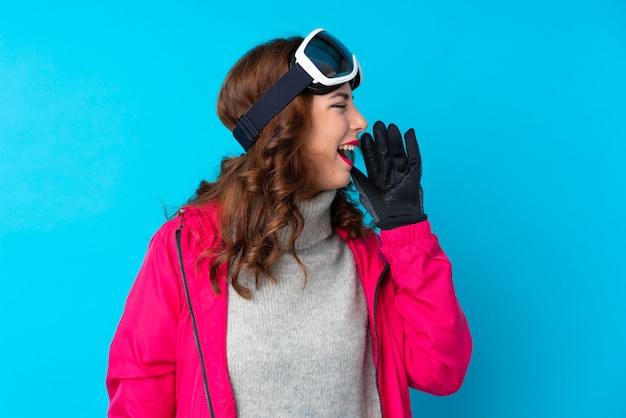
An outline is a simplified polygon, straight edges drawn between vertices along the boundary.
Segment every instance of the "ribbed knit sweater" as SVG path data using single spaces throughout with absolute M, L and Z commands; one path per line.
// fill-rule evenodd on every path
M 375 371 L 372 359 L 365 298 L 356 272 L 353 255 L 343 240 L 334 233 L 330 221 L 330 206 L 336 192 L 322 192 L 313 199 L 300 203 L 299 207 L 305 219 L 305 228 L 295 243 L 297 255 L 307 268 L 306 283 L 304 273 L 291 253 L 285 252 L 273 267 L 278 283 L 262 278 L 260 288 L 255 290 L 252 275 L 244 272 L 240 276 L 241 281 L 253 290 L 253 299 L 242 299 L 231 287 L 228 298 L 227 344 L 228 369 L 239 417 L 380 417 L 380 406 L 375 380 Z

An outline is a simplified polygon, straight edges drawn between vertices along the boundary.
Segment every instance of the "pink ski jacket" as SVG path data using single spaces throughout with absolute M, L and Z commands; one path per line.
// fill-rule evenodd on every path
M 221 244 L 215 205 L 201 208 L 185 207 L 184 215 L 165 223 L 152 238 L 144 262 L 128 297 L 123 315 L 111 345 L 106 383 L 110 398 L 109 417 L 183 417 L 187 418 L 236 417 L 237 411 L 228 374 L 226 350 L 227 281 L 220 280 L 221 294 L 217 297 L 211 289 L 206 263 L 196 263 L 199 254 L 208 247 Z M 472 344 L 467 322 L 456 298 L 451 275 L 451 264 L 432 233 L 428 220 L 346 242 L 354 256 L 368 307 L 374 362 L 382 412 L 385 418 L 411 416 L 409 386 L 436 395 L 446 395 L 457 391 L 462 384 L 471 354 Z M 202 365 L 193 333 L 193 326 L 182 281 L 177 251 L 176 230 L 180 228 L 182 256 L 208 383 L 208 391 L 204 390 Z M 226 266 L 222 266 L 220 277 L 226 277 Z M 347 233 L 337 229 L 338 234 L 346 240 Z

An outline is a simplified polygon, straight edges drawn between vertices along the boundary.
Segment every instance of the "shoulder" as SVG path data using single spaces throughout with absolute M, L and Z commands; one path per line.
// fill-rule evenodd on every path
M 356 255 L 362 254 L 363 255 L 371 255 L 379 252 L 380 248 L 380 238 L 377 233 L 373 231 L 373 230 L 363 236 L 348 240 L 349 233 L 343 229 L 337 228 L 335 231 L 346 243 L 352 250 Z
M 201 253 L 209 247 L 217 245 L 221 239 L 219 229 L 219 206 L 216 202 L 201 206 L 185 206 L 180 209 L 175 217 L 169 220 L 162 225 L 153 236 L 152 241 L 159 241 L 163 243 L 168 247 L 176 245 L 177 235 L 177 231 L 180 231 L 181 244 L 193 253 L 197 255 Z

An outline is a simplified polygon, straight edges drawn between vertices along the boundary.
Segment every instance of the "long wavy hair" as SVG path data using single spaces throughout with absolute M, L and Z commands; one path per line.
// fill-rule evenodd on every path
M 192 207 L 218 203 L 222 244 L 222 248 L 209 248 L 201 256 L 199 261 L 208 258 L 212 288 L 218 295 L 217 270 L 222 263 L 229 263 L 231 270 L 230 280 L 235 291 L 244 298 L 252 298 L 252 290 L 240 283 L 239 275 L 244 268 L 254 274 L 257 287 L 262 276 L 277 281 L 270 268 L 285 251 L 292 253 L 306 274 L 306 268 L 297 257 L 294 243 L 303 229 L 304 219 L 296 203 L 314 196 L 315 173 L 314 158 L 305 152 L 303 145 L 310 122 L 313 95 L 305 91 L 299 95 L 269 122 L 254 145 L 247 153 L 237 157 L 227 157 L 222 161 L 220 175 L 215 182 L 202 181 L 189 203 Z M 277 39 L 255 47 L 240 59 L 229 72 L 218 95 L 217 112 L 222 123 L 232 131 L 238 120 L 266 90 L 288 70 L 291 57 L 303 39 L 299 37 Z M 339 189 L 331 205 L 331 226 L 345 229 L 349 239 L 363 236 L 372 231 L 363 224 L 363 215 L 350 198 L 347 188 Z M 291 232 L 285 247 L 280 245 L 278 231 L 287 227 Z

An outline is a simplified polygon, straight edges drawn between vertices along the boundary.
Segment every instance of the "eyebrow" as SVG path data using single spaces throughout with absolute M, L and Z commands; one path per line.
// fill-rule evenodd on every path
M 336 97 L 340 97 L 344 99 L 344 100 L 348 100 L 350 96 L 347 94 L 342 92 L 338 92 L 331 96 L 331 99 L 334 99 Z

